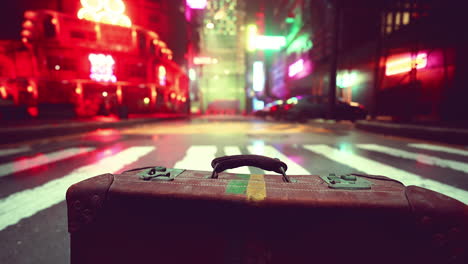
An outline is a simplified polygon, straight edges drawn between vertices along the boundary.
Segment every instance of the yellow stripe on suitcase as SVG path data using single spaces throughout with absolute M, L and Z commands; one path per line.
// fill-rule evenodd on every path
M 266 187 L 264 177 L 264 175 L 260 174 L 252 174 L 248 182 L 247 190 L 246 194 L 248 200 L 252 200 L 257 201 L 264 200 L 266 196 Z

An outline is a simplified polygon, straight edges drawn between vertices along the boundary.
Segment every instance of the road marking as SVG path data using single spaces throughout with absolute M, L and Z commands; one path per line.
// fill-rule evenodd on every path
M 288 165 L 287 175 L 308 175 L 311 173 L 296 163 L 291 159 L 283 154 L 275 148 L 273 147 L 274 146 L 257 144 L 257 145 L 253 146 L 249 146 L 247 147 L 249 151 L 251 154 L 262 155 L 273 158 L 277 158 Z
M 444 168 L 448 168 L 466 173 L 468 173 L 468 164 L 466 163 L 450 160 L 443 159 L 436 157 L 422 154 L 414 153 L 402 150 L 384 146 L 373 144 L 358 144 L 357 147 L 366 150 L 378 152 L 396 157 L 408 159 L 417 161 L 417 162 L 429 165 L 436 166 Z
M 156 147 L 131 147 L 112 156 L 104 158 L 93 164 L 81 167 L 75 170 L 61 178 L 50 181 L 40 186 L 15 193 L 5 198 L 0 200 L 0 231 L 12 225 L 16 224 L 21 220 L 32 216 L 37 213 L 63 201 L 64 201 L 66 192 L 69 186 L 80 181 L 105 173 L 116 173 L 127 165 L 134 163 L 140 158 L 154 150 Z
M 266 187 L 265 183 L 264 176 L 263 174 L 252 174 L 249 179 L 246 192 L 247 198 L 249 200 L 257 201 L 264 200 L 266 196 Z
M 224 153 L 227 155 L 240 155 L 242 154 L 239 147 L 235 146 L 225 146 L 224 149 Z M 240 167 L 238 168 L 227 170 L 227 172 L 232 173 L 246 174 L 250 174 L 250 169 L 249 171 L 248 167 Z
M 11 155 L 23 152 L 26 152 L 32 150 L 28 147 L 21 147 L 19 148 L 14 148 L 4 149 L 0 149 L 0 157 L 3 156 Z
M 429 150 L 439 151 L 448 153 L 461 155 L 466 156 L 468 156 L 468 151 L 442 146 L 426 144 L 422 144 L 412 143 L 413 144 L 408 144 L 408 146 L 418 148 Z
M 201 146 L 193 146 L 189 147 L 184 158 L 176 163 L 173 168 L 178 168 L 190 170 L 195 170 L 212 171 L 211 162 L 215 157 L 215 153 L 217 152 L 217 146 L 199 145 Z
M 381 163 L 350 153 L 341 152 L 337 149 L 324 145 L 321 144 L 317 145 L 305 145 L 304 148 L 314 153 L 324 156 L 329 159 L 368 174 L 381 175 L 387 176 L 399 181 L 406 185 L 414 185 L 426 188 L 447 195 L 467 204 L 468 204 L 468 192 L 464 190 L 426 178 L 424 178 L 418 175 Z
M 50 153 L 44 154 L 41 153 L 36 156 L 22 159 L 18 159 L 17 161 L 7 163 L 0 165 L 0 177 L 30 169 L 39 166 L 51 163 L 68 158 L 81 154 L 94 150 L 94 148 L 70 148 L 68 149 L 62 150 Z

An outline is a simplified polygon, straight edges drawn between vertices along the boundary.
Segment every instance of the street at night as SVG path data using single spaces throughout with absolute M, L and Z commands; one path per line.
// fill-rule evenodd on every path
M 160 165 L 165 167 L 210 171 L 212 158 L 226 155 L 255 154 L 278 158 L 287 163 L 289 175 L 307 174 L 318 175 L 357 173 L 385 175 L 411 185 L 417 185 L 435 190 L 468 203 L 468 150 L 465 146 L 447 145 L 405 138 L 387 137 L 354 129 L 352 123 L 344 122 L 334 124 L 330 122 L 315 120 L 305 124 L 274 122 L 236 116 L 216 117 L 197 117 L 191 120 L 169 121 L 153 124 L 140 125 L 132 128 L 100 130 L 83 134 L 49 138 L 1 147 L 0 210 L 1 263 L 67 263 L 69 256 L 69 239 L 65 198 L 65 191 L 73 183 L 104 173 L 116 173 L 135 168 Z M 232 171 L 240 173 L 266 173 L 256 168 L 242 167 Z
M 87 264 L 102 263 L 180 263 L 275 264 L 292 263 L 467 264 L 468 258 L 468 116 L 466 78 L 468 74 L 468 33 L 461 18 L 466 14 L 465 1 L 423 0 L 30 0 L 6 0 L 0 11 L 0 264 L 55 263 Z

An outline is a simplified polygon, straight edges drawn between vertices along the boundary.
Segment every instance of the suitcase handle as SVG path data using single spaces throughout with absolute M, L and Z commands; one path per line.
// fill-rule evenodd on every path
M 233 155 L 231 156 L 225 156 L 213 159 L 211 163 L 213 170 L 211 177 L 213 179 L 218 178 L 218 173 L 223 172 L 224 170 L 236 168 L 244 166 L 251 166 L 260 168 L 264 170 L 276 172 L 283 175 L 283 180 L 290 183 L 291 181 L 287 175 L 286 176 L 287 165 L 283 162 L 278 159 L 257 155 Z

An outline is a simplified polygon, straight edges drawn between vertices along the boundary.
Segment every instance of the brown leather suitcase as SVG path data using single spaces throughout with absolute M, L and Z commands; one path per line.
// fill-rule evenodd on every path
M 67 193 L 69 230 L 71 238 L 71 263 L 252 263 L 467 263 L 468 245 L 468 209 L 467 205 L 441 194 L 415 186 L 406 187 L 397 181 L 381 176 L 360 175 L 324 176 L 302 175 L 286 176 L 287 165 L 278 160 L 254 155 L 226 156 L 212 161 L 213 172 L 196 171 L 158 167 L 142 168 L 118 174 L 106 174 L 94 177 L 71 186 Z M 226 173 L 222 171 L 244 165 L 253 166 L 279 173 L 281 175 L 250 175 Z

